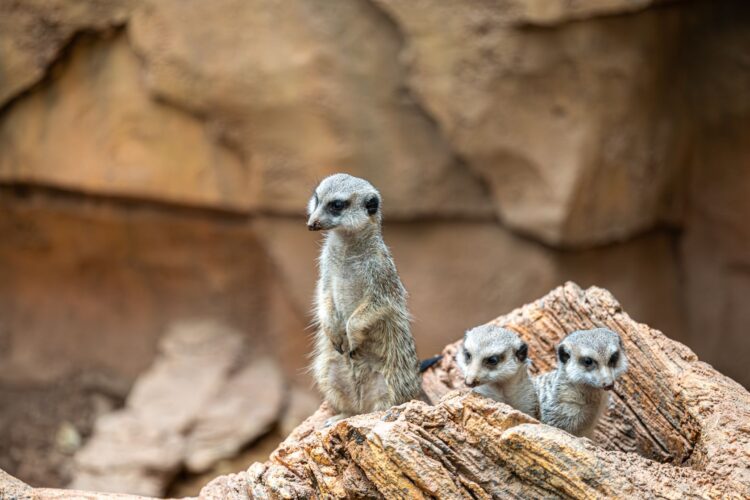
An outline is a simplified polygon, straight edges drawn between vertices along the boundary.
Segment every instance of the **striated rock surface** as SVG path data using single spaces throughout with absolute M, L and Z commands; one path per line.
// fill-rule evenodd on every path
M 261 498 L 360 497 L 416 498 L 486 498 L 511 495 L 538 496 L 641 498 L 645 496 L 723 498 L 741 498 L 750 495 L 750 472 L 745 464 L 750 450 L 750 395 L 743 387 L 699 361 L 689 349 L 641 323 L 634 322 L 607 291 L 597 288 L 583 290 L 570 282 L 534 302 L 494 321 L 517 332 L 529 343 L 535 370 L 548 371 L 554 362 L 554 344 L 571 330 L 605 325 L 621 334 L 632 366 L 618 383 L 607 415 L 598 428 L 593 441 L 572 436 L 503 405 L 469 392 L 450 392 L 462 384 L 453 359 L 457 344 L 447 346 L 442 361 L 424 375 L 423 386 L 436 406 L 414 401 L 383 412 L 349 418 L 328 429 L 321 425 L 330 414 L 325 405 L 289 436 L 266 463 L 253 465 L 246 473 L 217 479 L 204 488 L 202 498 L 246 498 L 249 493 Z
M 245 472 L 218 477 L 201 490 L 201 499 L 300 498 L 488 498 L 510 496 L 534 497 L 671 498 L 746 498 L 750 493 L 750 472 L 746 466 L 750 448 L 750 393 L 697 358 L 689 349 L 628 316 L 609 292 L 599 288 L 582 289 L 570 282 L 534 302 L 493 321 L 517 332 L 528 342 L 534 371 L 549 370 L 554 362 L 554 344 L 572 330 L 600 326 L 612 328 L 622 336 L 632 366 L 618 382 L 608 411 L 591 441 L 536 422 L 533 418 L 464 389 L 454 359 L 458 343 L 445 347 L 443 360 L 425 373 L 422 384 L 433 405 L 415 401 L 380 412 L 348 418 L 328 428 L 321 427 L 331 412 L 325 405 L 292 432 L 265 463 L 256 463 Z M 45 490 L 31 490 L 7 476 L 0 476 L 0 491 L 20 491 L 41 494 Z M 49 494 L 68 499 L 72 493 L 58 490 Z M 95 498 L 114 498 L 103 493 Z M 95 494 L 75 493 L 84 498 Z

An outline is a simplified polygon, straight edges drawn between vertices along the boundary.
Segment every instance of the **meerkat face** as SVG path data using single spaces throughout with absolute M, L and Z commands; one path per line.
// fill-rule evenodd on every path
M 470 387 L 491 383 L 503 383 L 514 377 L 520 369 L 525 369 L 527 364 L 528 346 L 512 331 L 493 325 L 482 325 L 466 332 L 463 343 L 457 354 L 457 363 L 464 376 L 465 384 Z
M 308 227 L 310 231 L 325 230 L 338 230 L 346 232 L 355 232 L 374 224 L 379 225 L 381 219 L 380 196 L 377 190 L 367 181 L 345 174 L 335 174 L 324 179 L 316 188 L 307 206 L 308 220 Z
M 558 368 L 564 371 L 568 379 L 574 383 L 607 390 L 613 389 L 615 380 L 627 370 L 627 360 L 622 341 L 618 334 L 608 329 L 598 328 L 599 329 L 577 331 L 566 337 L 558 346 L 557 351 L 559 363 Z

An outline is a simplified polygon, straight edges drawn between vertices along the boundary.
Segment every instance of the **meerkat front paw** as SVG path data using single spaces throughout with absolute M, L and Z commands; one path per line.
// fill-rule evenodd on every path
M 335 350 L 340 354 L 345 355 L 350 352 L 349 343 L 347 338 L 344 334 L 340 336 L 331 338 L 331 341 Z

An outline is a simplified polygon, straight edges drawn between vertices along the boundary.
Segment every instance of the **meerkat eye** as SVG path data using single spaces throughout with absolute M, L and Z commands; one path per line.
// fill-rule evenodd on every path
M 614 353 L 613 353 L 609 360 L 609 364 L 612 368 L 613 367 L 618 363 L 619 359 L 619 351 L 618 351 Z
M 341 200 L 333 200 L 327 204 L 327 208 L 330 213 L 335 214 L 339 213 L 349 206 L 349 201 Z
M 496 366 L 501 360 L 502 362 L 502 356 L 495 355 L 488 357 L 485 359 L 485 363 L 489 366 Z
M 593 366 L 593 364 L 596 362 L 590 357 L 584 357 L 580 359 L 580 363 L 587 368 Z

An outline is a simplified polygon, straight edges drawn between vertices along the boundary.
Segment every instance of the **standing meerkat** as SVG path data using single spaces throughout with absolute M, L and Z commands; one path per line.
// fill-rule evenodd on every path
M 345 174 L 335 174 L 324 179 L 317 187 L 308 204 L 308 227 L 311 231 L 328 230 L 319 259 L 319 278 L 316 290 L 315 305 L 317 325 L 313 367 L 314 377 L 325 398 L 338 414 L 329 420 L 329 424 L 351 415 L 386 409 L 418 397 L 421 393 L 419 366 L 413 338 L 410 331 L 405 289 L 400 281 L 394 262 L 381 234 L 381 196 L 368 181 Z
M 528 346 L 515 332 L 493 325 L 483 325 L 469 330 L 465 334 L 462 347 L 457 354 L 457 363 L 465 378 L 465 384 L 484 396 L 506 404 L 535 418 L 539 418 L 539 405 L 536 392 L 528 370 Z
M 597 329 L 576 331 L 567 336 L 557 347 L 558 366 L 555 370 L 538 376 L 534 380 L 538 392 L 542 422 L 562 429 L 577 436 L 591 437 L 599 419 L 608 407 L 609 399 L 608 391 L 612 390 L 616 379 L 627 371 L 627 359 L 620 336 L 609 329 L 597 328 Z

